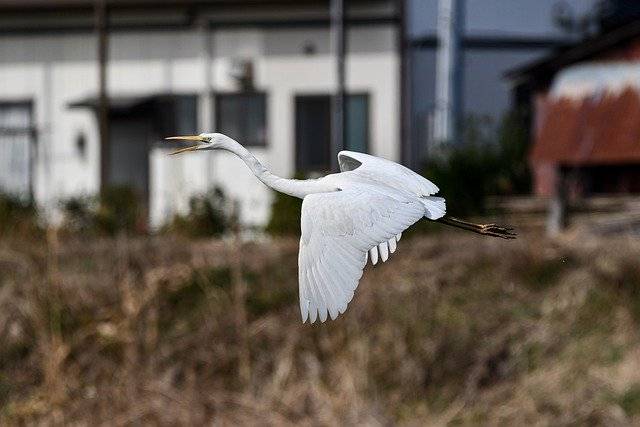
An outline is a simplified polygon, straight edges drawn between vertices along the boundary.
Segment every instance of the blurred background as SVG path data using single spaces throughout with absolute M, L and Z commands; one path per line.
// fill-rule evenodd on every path
M 0 0 L 0 424 L 321 425 L 638 425 L 640 418 L 640 2 L 627 0 L 127 0 Z M 223 151 L 168 157 L 177 146 L 164 141 L 164 137 L 214 131 L 226 133 L 241 142 L 276 174 L 287 177 L 314 177 L 336 170 L 336 153 L 342 149 L 366 152 L 400 162 L 432 179 L 441 189 L 451 215 L 515 225 L 520 236 L 512 242 L 473 236 L 422 221 L 405 234 L 390 262 L 367 269 L 348 311 L 333 323 L 301 325 L 297 299 L 297 259 L 300 200 L 273 193 L 253 177 L 240 160 Z

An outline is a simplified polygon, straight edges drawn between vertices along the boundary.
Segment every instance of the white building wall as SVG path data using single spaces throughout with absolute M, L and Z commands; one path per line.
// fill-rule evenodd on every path
M 207 87 L 223 92 L 238 90 L 229 73 L 231 62 L 239 57 L 253 61 L 256 88 L 267 93 L 268 147 L 250 150 L 278 175 L 292 176 L 295 166 L 295 123 L 294 96 L 298 94 L 332 93 L 336 80 L 334 59 L 330 53 L 328 28 L 218 30 L 211 34 L 213 63 L 208 68 L 203 61 L 203 35 L 200 30 L 132 33 L 117 33 L 110 36 L 110 63 L 108 71 L 108 90 L 111 95 L 190 94 L 203 93 Z M 97 123 L 93 112 L 87 109 L 70 109 L 67 104 L 96 94 L 98 87 L 94 36 L 88 34 L 73 34 L 61 36 L 0 36 L 0 100 L 33 100 L 39 147 L 36 169 L 35 193 L 37 201 L 54 211 L 58 201 L 71 196 L 94 194 L 99 188 L 99 155 Z M 186 209 L 190 195 L 203 192 L 213 184 L 220 185 L 230 197 L 239 200 L 243 222 L 250 225 L 262 225 L 267 221 L 272 193 L 253 177 L 240 160 L 227 153 L 215 152 L 169 157 L 164 150 L 155 148 L 150 155 L 150 204 L 152 225 L 158 225 L 168 216 Z M 395 48 L 395 28 L 381 27 L 355 27 L 348 32 L 347 91 L 366 92 L 370 95 L 370 149 L 372 153 L 394 160 L 399 160 L 399 91 L 398 58 Z M 79 156 L 75 140 L 83 133 L 87 142 L 86 157 Z M 303 46 L 315 45 L 316 54 L 304 55 Z

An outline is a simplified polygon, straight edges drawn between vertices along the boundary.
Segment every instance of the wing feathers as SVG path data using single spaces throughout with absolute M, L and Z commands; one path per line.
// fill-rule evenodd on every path
M 383 262 L 386 262 L 388 258 L 389 254 L 387 243 L 386 241 L 379 244 L 378 247 L 380 254 L 380 256 Z
M 378 261 L 378 250 L 377 246 L 373 246 L 370 250 L 371 257 L 371 261 L 373 265 L 376 265 Z
M 390 240 L 389 238 L 388 244 L 390 253 L 394 253 L 397 247 L 396 244 L 396 239 L 394 235 Z
M 312 324 L 318 317 L 323 323 L 329 316 L 333 319 L 345 311 L 353 296 L 368 259 L 374 264 L 380 259 L 386 261 L 391 253 L 395 251 L 398 237 L 404 229 L 425 215 L 425 206 L 419 198 L 390 189 L 363 185 L 359 187 L 332 193 L 313 194 L 305 197 L 303 202 L 301 224 L 302 232 L 299 257 L 300 307 L 303 321 L 309 320 Z
M 424 177 L 405 167 L 392 161 L 362 153 L 347 151 L 341 151 L 338 155 L 338 159 L 341 171 L 352 171 L 372 181 L 378 182 L 385 185 L 390 186 L 402 191 L 409 191 L 419 196 L 428 196 L 438 193 L 439 189 L 436 185 Z
M 421 198 L 426 210 L 425 216 L 430 219 L 433 220 L 440 218 L 444 216 L 446 212 L 446 208 L 445 199 L 441 197 L 426 196 Z

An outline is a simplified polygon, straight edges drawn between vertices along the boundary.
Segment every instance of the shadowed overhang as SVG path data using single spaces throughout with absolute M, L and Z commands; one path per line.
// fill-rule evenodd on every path
M 329 0 L 124 0 L 103 0 L 109 15 L 109 30 L 154 29 L 181 29 L 206 24 L 216 27 L 268 27 L 329 26 Z M 54 31 L 72 32 L 77 31 L 91 31 L 95 24 L 95 8 L 98 3 L 93 0 L 0 0 L 0 33 L 38 33 Z M 350 0 L 346 9 L 346 24 L 358 25 L 399 24 L 399 9 L 397 0 Z

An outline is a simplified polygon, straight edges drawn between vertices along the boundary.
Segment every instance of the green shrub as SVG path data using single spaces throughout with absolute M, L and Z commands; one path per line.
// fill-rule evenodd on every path
M 171 222 L 162 230 L 166 232 L 173 232 L 191 237 L 201 237 L 220 236 L 229 230 L 236 222 L 235 214 L 231 204 L 221 189 L 217 187 L 204 194 L 191 197 L 189 204 L 189 212 L 185 215 L 175 215 Z
M 202 321 L 202 316 L 210 316 L 212 307 L 222 309 L 228 306 L 228 298 L 232 281 L 230 269 L 226 266 L 219 268 L 209 268 L 193 271 L 190 277 L 178 286 L 174 288 L 163 288 L 159 296 L 159 301 L 161 306 L 159 322 L 161 330 L 168 333 L 177 328 L 188 327 L 188 330 L 195 329 Z M 214 304 L 217 299 L 218 304 Z
M 465 125 L 461 144 L 453 146 L 440 153 L 436 153 L 427 161 L 423 174 L 439 186 L 442 194 L 447 200 L 447 210 L 458 215 L 481 214 L 486 212 L 485 200 L 487 195 L 502 195 L 527 193 L 530 189 L 530 176 L 527 160 L 527 137 L 526 130 L 522 125 L 521 114 L 513 112 L 506 115 L 497 130 L 493 129 L 488 121 L 469 117 Z
M 69 232 L 78 233 L 86 233 L 95 231 L 95 205 L 95 199 L 88 197 L 74 197 L 61 201 L 61 207 L 63 214 L 63 220 L 62 229 Z
M 18 196 L 0 193 L 0 236 L 4 236 L 9 234 L 22 236 L 27 235 L 33 236 L 39 234 L 42 230 L 39 224 L 39 217 L 37 209 L 34 203 L 29 200 Z
M 275 236 L 299 236 L 301 232 L 300 223 L 302 200 L 298 198 L 273 191 L 273 203 L 271 208 L 270 217 L 265 230 L 268 233 Z M 296 173 L 294 176 L 295 179 L 303 179 L 308 178 L 302 173 Z
M 497 160 L 493 149 L 475 144 L 468 144 L 461 147 L 455 147 L 446 155 L 430 161 L 425 169 L 425 175 L 439 186 L 441 193 L 447 200 L 447 211 L 460 215 L 466 215 L 474 213 L 482 213 L 485 209 L 485 195 L 490 194 L 495 194 L 495 171 Z
M 300 236 L 300 220 L 302 201 L 301 199 L 280 193 L 274 192 L 274 199 L 269 220 L 265 230 L 271 235 L 286 236 L 284 235 L 296 236 Z
M 618 402 L 619 404 L 628 416 L 634 416 L 640 414 L 640 383 L 635 383 L 628 389 L 618 397 Z
M 63 224 L 63 229 L 68 232 L 75 233 L 88 233 L 96 235 L 105 235 L 112 236 L 120 233 L 133 234 L 145 231 L 145 225 L 144 211 L 141 206 L 138 194 L 129 186 L 113 186 L 104 189 L 97 197 L 76 197 L 65 200 L 61 204 L 64 217 Z
M 141 230 L 143 221 L 141 216 L 142 212 L 140 205 L 138 196 L 134 190 L 128 186 L 113 186 L 105 189 L 101 192 L 99 198 L 98 209 L 95 215 L 96 226 L 99 231 L 108 235 L 114 235 L 122 232 L 130 234 Z
M 499 165 L 497 188 L 498 194 L 528 194 L 531 190 L 531 173 L 528 160 L 529 144 L 529 137 L 527 128 L 524 125 L 526 122 L 524 118 L 524 113 L 520 111 L 511 111 L 505 115 L 498 130 Z

